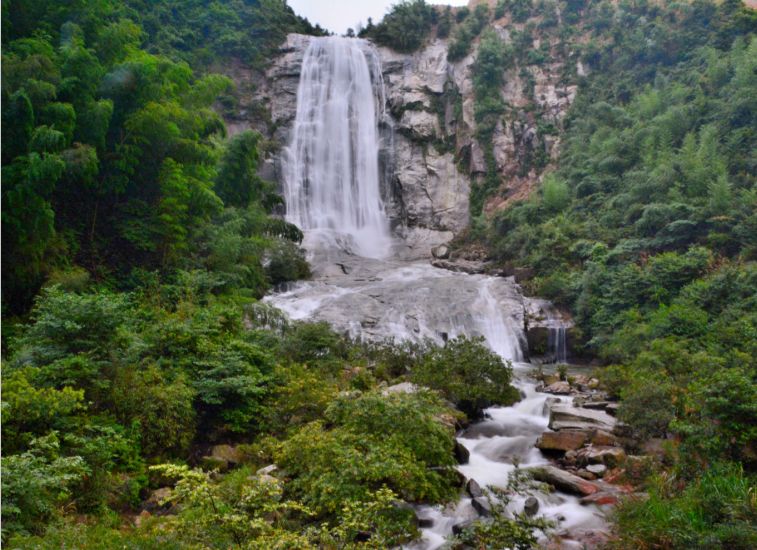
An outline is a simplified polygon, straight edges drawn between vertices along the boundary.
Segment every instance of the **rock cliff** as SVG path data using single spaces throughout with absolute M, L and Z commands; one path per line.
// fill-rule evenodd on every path
M 475 99 L 472 72 L 477 53 L 477 43 L 468 56 L 456 62 L 447 61 L 448 40 L 435 38 L 413 54 L 401 54 L 384 47 L 378 48 L 385 86 L 387 115 L 382 125 L 383 146 L 381 157 L 385 198 L 393 224 L 399 232 L 440 232 L 446 239 L 463 231 L 469 224 L 469 198 L 471 187 L 482 181 L 487 171 L 483 145 L 476 140 Z M 512 68 L 506 72 L 501 93 L 508 110 L 497 123 L 492 139 L 494 158 L 501 186 L 485 206 L 485 211 L 492 212 L 515 200 L 527 197 L 558 152 L 562 121 L 576 94 L 576 81 L 583 69 L 580 65 L 569 67 L 556 56 L 550 56 L 551 62 Z M 239 108 L 228 119 L 232 132 L 252 127 L 264 133 L 271 143 L 261 170 L 264 177 L 281 181 L 281 153 L 287 142 L 296 111 L 298 82 L 304 53 L 312 36 L 290 34 L 264 74 L 252 74 L 239 65 L 227 71 L 243 92 Z M 505 20 L 492 23 L 505 44 L 510 40 L 511 31 L 519 32 L 519 26 Z M 533 49 L 542 51 L 548 46 L 534 42 Z

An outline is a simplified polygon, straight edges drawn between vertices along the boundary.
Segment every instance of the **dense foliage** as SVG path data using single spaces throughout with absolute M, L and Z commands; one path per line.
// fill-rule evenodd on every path
M 195 2 L 178 10 L 169 2 L 152 3 L 149 11 L 142 3 L 78 2 L 64 8 L 53 2 L 14 2 L 4 4 L 3 63 L 3 128 L 7 137 L 2 147 L 3 191 L 3 312 L 24 313 L 42 283 L 50 279 L 69 285 L 83 284 L 83 267 L 96 281 L 124 287 L 135 268 L 143 270 L 203 269 L 216 274 L 207 281 L 222 289 L 235 277 L 235 286 L 259 297 L 269 284 L 303 274 L 302 266 L 289 273 L 276 264 L 267 281 L 262 265 L 266 255 L 296 259 L 287 240 L 299 241 L 299 230 L 267 216 L 279 202 L 270 185 L 256 176 L 258 136 L 247 132 L 227 141 L 223 122 L 211 107 L 219 95 L 231 92 L 231 81 L 216 74 L 196 75 L 182 57 L 200 67 L 199 43 L 208 44 L 202 36 L 217 36 L 209 51 L 215 56 L 247 56 L 255 63 L 289 30 L 306 30 L 283 2 L 238 2 L 232 18 L 208 15 L 210 2 Z M 171 19 L 171 24 L 150 23 L 180 11 L 187 19 Z M 255 24 L 261 36 L 249 34 L 247 24 Z M 172 31 L 186 38 L 180 41 L 168 38 Z M 216 29 L 205 26 L 211 20 L 222 27 Z
M 621 547 L 753 547 L 753 497 L 738 488 L 753 481 L 756 462 L 757 386 L 757 263 L 757 177 L 757 64 L 757 15 L 738 2 L 651 3 L 653 2 L 561 2 L 562 17 L 572 25 L 560 31 L 562 41 L 581 34 L 580 59 L 590 73 L 581 79 L 577 98 L 566 119 L 562 150 L 555 171 L 544 177 L 537 194 L 496 214 L 487 225 L 475 226 L 496 260 L 508 267 L 529 267 L 535 274 L 526 284 L 533 293 L 548 297 L 574 312 L 583 351 L 614 365 L 599 372 L 608 390 L 622 399 L 618 416 L 632 427 L 637 438 L 669 438 L 673 443 L 671 475 L 680 481 L 652 486 L 652 498 L 622 507 L 619 525 Z M 474 71 L 479 130 L 486 149 L 486 129 L 500 117 L 499 80 L 514 59 L 494 35 L 483 36 Z M 728 510 L 739 510 L 739 518 L 721 519 L 701 509 L 709 498 L 701 492 L 718 491 L 731 491 Z M 542 11 L 523 12 L 532 32 L 552 26 Z M 708 466 L 718 473 L 700 479 Z M 513 1 L 508 3 L 511 17 L 516 18 Z

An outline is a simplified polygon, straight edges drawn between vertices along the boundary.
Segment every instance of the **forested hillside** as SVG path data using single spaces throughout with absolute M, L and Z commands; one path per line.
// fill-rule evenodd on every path
M 266 139 L 251 130 L 228 137 L 222 115 L 238 101 L 233 81 L 211 71 L 235 61 L 260 72 L 289 32 L 320 35 L 326 31 L 295 15 L 283 0 L 2 1 L 2 542 L 9 548 L 389 548 L 418 537 L 418 523 L 408 503 L 445 504 L 459 495 L 457 430 L 492 404 L 509 405 L 518 399 L 510 366 L 476 339 L 452 339 L 443 346 L 355 343 L 321 323 L 292 322 L 259 299 L 279 284 L 310 277 L 299 228 L 284 221 L 276 185 L 258 176 Z M 498 0 L 450 10 L 415 0 L 401 3 L 360 35 L 401 52 L 413 53 L 435 38 L 448 39 L 450 61 L 475 55 L 471 68 L 477 138 L 483 149 L 484 166 L 471 187 L 471 227 L 452 244 L 453 255 L 483 249 L 499 270 L 524 274 L 521 284 L 530 294 L 551 299 L 576 321 L 575 344 L 611 398 L 621 399 L 617 417 L 628 426 L 627 445 L 652 457 L 624 481 L 635 485 L 636 496 L 615 508 L 610 546 L 621 548 L 755 548 L 757 540 L 757 15 L 737 0 L 666 2 L 647 0 Z M 530 71 L 556 59 L 565 64 L 564 82 L 577 82 L 575 101 L 558 125 L 535 104 L 517 108 L 502 99 L 506 74 L 517 73 L 531 87 Z M 495 508 L 491 518 L 457 536 L 452 546 L 531 548 L 551 523 Z M 537 124 L 536 137 L 510 174 L 497 167 L 493 137 L 497 125 L 521 114 Z M 512 198 L 514 180 L 525 176 L 539 182 L 528 199 Z M 413 382 L 425 391 L 386 390 L 397 382 Z M 543 144 L 559 138 L 559 153 L 548 153 Z M 461 172 L 471 159 L 455 152 Z

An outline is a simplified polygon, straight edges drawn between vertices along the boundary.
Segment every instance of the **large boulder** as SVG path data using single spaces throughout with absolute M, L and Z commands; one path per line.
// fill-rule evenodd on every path
M 569 405 L 561 404 L 552 405 L 550 412 L 549 428 L 556 431 L 565 429 L 584 430 L 599 429 L 608 432 L 613 432 L 616 424 L 616 419 L 603 411 L 580 408 Z
M 544 432 L 537 442 L 536 447 L 543 451 L 552 452 L 565 452 L 581 448 L 590 438 L 590 433 L 583 430 L 562 430 L 558 432 Z
M 541 481 L 547 483 L 559 490 L 572 494 L 582 496 L 587 496 L 600 491 L 597 485 L 568 472 L 559 469 L 553 466 L 547 465 L 529 468 L 528 471 L 532 473 L 534 480 Z

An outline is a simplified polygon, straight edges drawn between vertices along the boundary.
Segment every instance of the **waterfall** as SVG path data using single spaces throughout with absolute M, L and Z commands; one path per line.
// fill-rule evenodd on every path
M 328 247 L 336 246 L 356 255 L 372 258 L 383 258 L 388 254 L 390 245 L 389 224 L 381 194 L 379 172 L 379 120 L 384 114 L 385 99 L 379 57 L 368 41 L 336 37 L 324 37 L 311 39 L 304 56 L 298 91 L 296 117 L 290 142 L 284 157 L 284 192 L 287 208 L 287 220 L 301 227 L 311 239 L 325 241 Z
M 561 364 L 567 363 L 567 329 L 563 326 L 556 327 L 550 327 L 548 330 L 548 353 L 554 357 L 556 363 Z

